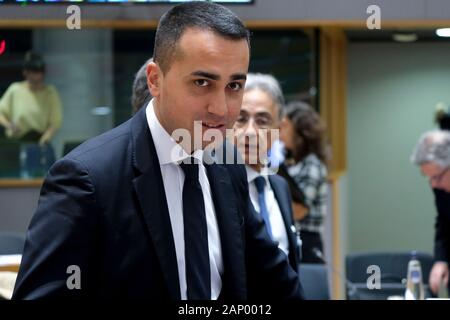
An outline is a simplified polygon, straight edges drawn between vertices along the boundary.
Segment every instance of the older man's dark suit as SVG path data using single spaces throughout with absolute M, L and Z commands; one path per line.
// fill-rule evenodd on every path
M 435 232 L 434 253 L 436 261 L 442 261 L 450 263 L 450 193 L 443 190 L 437 189 L 433 189 L 435 197 L 435 203 L 437 210 L 437 215 L 435 223 Z
M 84 298 L 157 299 L 163 300 L 180 299 L 180 293 L 175 248 L 161 172 L 159 162 L 143 108 L 133 118 L 116 128 L 83 144 L 55 164 L 44 181 L 38 207 L 29 227 L 23 258 L 15 288 L 13 299 L 52 297 Z M 225 299 L 248 299 L 259 298 L 272 299 L 301 298 L 302 294 L 297 275 L 290 267 L 286 258 L 269 239 L 263 224 L 252 209 L 249 198 L 245 169 L 243 165 L 206 165 L 220 233 L 224 266 L 223 285 L 221 297 Z M 71 273 L 66 272 L 71 265 L 77 265 L 81 271 L 81 289 L 68 290 L 66 282 Z
M 288 257 L 292 268 L 297 271 L 298 271 L 300 260 L 300 256 L 299 241 L 293 220 L 292 201 L 290 192 L 289 187 L 287 183 L 284 178 L 278 175 L 269 175 L 269 181 L 279 207 L 283 220 L 288 240 L 289 248 L 289 253 Z

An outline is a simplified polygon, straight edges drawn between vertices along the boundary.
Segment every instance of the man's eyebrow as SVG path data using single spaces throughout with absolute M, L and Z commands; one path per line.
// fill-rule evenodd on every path
M 190 74 L 193 76 L 197 76 L 207 78 L 213 80 L 219 80 L 220 78 L 220 76 L 219 75 L 204 71 L 195 71 Z
M 259 111 L 261 112 L 257 112 L 256 115 L 257 116 L 267 116 L 271 117 L 271 113 L 268 111 Z
M 205 71 L 198 70 L 191 73 L 192 76 L 197 76 L 207 78 L 213 80 L 220 80 L 220 75 L 215 74 Z M 237 73 L 239 74 L 234 74 L 230 76 L 230 78 L 232 81 L 241 80 L 246 80 L 247 76 L 246 74 L 242 73 Z
M 236 80 L 246 80 L 247 76 L 246 74 L 241 74 L 242 73 L 238 74 L 234 74 L 230 76 L 231 80 L 235 81 Z

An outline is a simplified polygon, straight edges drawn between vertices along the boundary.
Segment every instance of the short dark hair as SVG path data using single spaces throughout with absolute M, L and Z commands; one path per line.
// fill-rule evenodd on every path
M 136 74 L 133 82 L 132 89 L 131 103 L 132 105 L 132 112 L 135 113 L 142 107 L 146 105 L 152 98 L 148 88 L 147 81 L 146 71 L 148 63 L 152 62 L 152 57 L 144 63 Z
M 23 69 L 27 71 L 41 72 L 45 72 L 45 62 L 41 55 L 37 53 L 29 51 L 25 54 L 25 58 L 23 64 Z
M 245 39 L 248 43 L 250 48 L 250 33 L 241 20 L 229 9 L 221 5 L 213 3 L 201 1 L 191 1 L 173 7 L 161 17 L 156 32 L 153 58 L 164 73 L 168 71 L 177 49 L 176 46 L 184 31 L 188 28 L 196 28 L 209 30 L 229 39 L 236 40 L 240 40 Z

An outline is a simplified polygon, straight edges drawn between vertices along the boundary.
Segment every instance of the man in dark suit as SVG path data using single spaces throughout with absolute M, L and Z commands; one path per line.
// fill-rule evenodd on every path
M 81 298 L 107 298 L 160 300 L 199 299 L 290 299 L 302 298 L 298 276 L 270 238 L 263 224 L 250 205 L 245 169 L 242 165 L 205 161 L 215 156 L 203 150 L 211 144 L 201 138 L 210 131 L 223 135 L 227 128 L 231 128 L 239 112 L 249 61 L 249 33 L 240 20 L 229 10 L 222 6 L 206 2 L 189 2 L 172 8 L 161 18 L 156 32 L 154 58 L 147 66 L 148 84 L 153 100 L 128 121 L 116 128 L 81 145 L 54 165 L 44 181 L 37 211 L 31 221 L 13 299 L 31 299 L 48 297 Z M 200 120 L 200 127 L 193 124 Z
M 240 115 L 234 125 L 236 137 L 235 142 L 246 164 L 251 202 L 265 224 L 272 239 L 289 258 L 292 268 L 298 270 L 300 252 L 299 248 L 300 240 L 293 223 L 292 203 L 289 188 L 287 182 L 268 168 L 268 153 L 276 137 L 272 133 L 278 132 L 280 113 L 284 100 L 281 88 L 277 80 L 271 75 L 249 73 L 247 77 Z

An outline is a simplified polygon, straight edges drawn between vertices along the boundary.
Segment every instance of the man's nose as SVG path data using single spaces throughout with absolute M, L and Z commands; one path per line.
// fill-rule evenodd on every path
M 258 128 L 253 118 L 250 118 L 246 124 L 244 128 L 244 134 L 247 136 L 256 136 L 258 132 Z
M 211 103 L 209 104 L 208 111 L 210 113 L 220 117 L 224 117 L 227 113 L 228 110 L 227 101 L 226 97 L 224 92 L 219 92 L 219 93 L 215 95 Z

